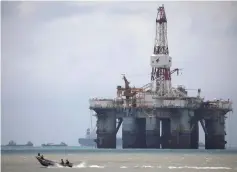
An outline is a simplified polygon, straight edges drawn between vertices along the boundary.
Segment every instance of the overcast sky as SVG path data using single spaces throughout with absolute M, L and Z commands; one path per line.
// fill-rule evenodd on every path
M 126 74 L 132 85 L 139 87 L 149 82 L 151 69 L 149 65 L 150 55 L 152 54 L 155 34 L 155 22 L 157 7 L 162 3 L 152 2 L 148 3 L 134 2 L 97 3 L 69 2 L 1 2 L 2 43 L 2 141 L 5 145 L 11 138 L 19 143 L 24 143 L 30 140 L 37 145 L 47 142 L 57 143 L 63 141 L 71 145 L 78 145 L 77 139 L 85 135 L 85 129 L 90 126 L 90 115 L 88 99 L 92 97 L 106 97 L 113 98 L 116 94 L 116 86 L 123 84 L 121 74 Z M 202 88 L 202 95 L 207 99 L 220 98 L 231 99 L 237 103 L 237 66 L 237 2 L 165 2 L 165 7 L 168 20 L 168 38 L 170 54 L 173 59 L 173 68 L 179 67 L 184 69 L 181 76 L 173 76 L 173 85 L 184 85 L 188 88 L 193 89 Z M 237 113 L 230 113 L 229 124 L 227 128 L 227 137 L 233 145 L 237 145 L 236 129 Z M 190 92 L 191 95 L 196 95 L 196 92 Z

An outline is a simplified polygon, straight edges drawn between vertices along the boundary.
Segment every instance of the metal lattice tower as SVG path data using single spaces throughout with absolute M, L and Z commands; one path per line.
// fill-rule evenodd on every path
M 171 89 L 171 75 L 170 68 L 172 64 L 172 59 L 169 55 L 168 43 L 167 36 L 167 20 L 165 12 L 164 5 L 158 8 L 158 9 L 156 21 L 156 33 L 154 49 L 153 55 L 151 57 L 151 68 L 152 66 L 151 81 L 156 84 L 155 85 L 155 90 L 159 96 L 167 96 L 172 92 Z

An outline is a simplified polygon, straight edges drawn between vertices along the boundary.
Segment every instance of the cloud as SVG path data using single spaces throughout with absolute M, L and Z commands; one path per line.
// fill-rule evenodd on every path
M 33 15 L 33 13 L 37 10 L 37 6 L 35 2 L 21 2 L 17 7 L 18 12 L 19 10 L 19 15 L 22 17 Z
M 89 126 L 88 98 L 93 97 L 109 97 L 113 98 L 116 94 L 116 86 L 124 84 L 120 74 L 125 73 L 133 85 L 142 86 L 151 80 L 148 75 L 151 71 L 149 64 L 149 57 L 152 53 L 154 43 L 156 8 L 159 4 L 152 2 L 145 3 L 141 2 L 90 3 L 76 2 L 26 2 L 16 3 L 12 2 L 7 4 L 9 11 L 5 12 L 2 22 L 2 67 L 3 137 L 4 142 L 15 138 L 21 142 L 26 142 L 28 138 L 39 144 L 48 141 L 60 142 L 61 134 L 65 135 L 65 141 L 76 144 L 78 135 L 83 136 L 85 128 Z M 218 96 L 230 97 L 237 83 L 232 84 L 230 76 L 234 73 L 235 60 L 234 56 L 236 44 L 236 33 L 234 29 L 236 25 L 236 4 L 226 2 L 210 3 L 204 2 L 167 2 L 165 6 L 168 19 L 168 29 L 169 49 L 174 61 L 173 66 L 184 68 L 184 74 L 180 77 L 173 77 L 173 84 L 183 84 L 190 88 L 202 88 L 205 95 L 211 98 Z M 43 137 L 39 137 L 40 132 L 48 133 Z M 141 77 L 132 77 L 141 73 Z M 30 130 L 31 134 L 23 133 Z M 11 128 L 12 123 L 17 127 Z M 71 133 L 70 137 L 67 133 Z

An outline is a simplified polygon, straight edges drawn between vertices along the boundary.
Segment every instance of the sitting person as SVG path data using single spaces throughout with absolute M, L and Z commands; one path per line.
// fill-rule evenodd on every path
M 61 164 L 64 165 L 64 162 L 62 158 L 61 160 Z
M 40 153 L 38 153 L 38 157 L 40 157 Z
M 44 160 L 44 156 L 42 155 L 41 154 L 41 159 Z
M 69 163 L 69 161 L 67 159 L 66 162 L 67 166 Z

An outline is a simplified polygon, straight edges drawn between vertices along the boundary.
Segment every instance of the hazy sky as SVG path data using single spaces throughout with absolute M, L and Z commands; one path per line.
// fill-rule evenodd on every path
M 116 86 L 123 84 L 121 74 L 126 74 L 132 85 L 141 86 L 149 82 L 151 69 L 149 65 L 150 55 L 152 54 L 155 34 L 155 21 L 157 8 L 162 2 L 141 3 L 136 2 L 94 3 L 70 2 L 1 2 L 2 45 L 2 140 L 4 144 L 13 139 L 20 143 L 24 143 L 30 140 L 37 145 L 47 142 L 59 142 L 64 141 L 71 145 L 78 145 L 77 138 L 85 135 L 85 130 L 90 124 L 90 115 L 88 99 L 92 97 L 109 97 L 113 98 L 116 94 Z M 202 88 L 202 95 L 209 99 L 218 98 L 231 98 L 237 105 L 237 66 L 237 2 L 165 2 L 165 7 L 168 20 L 168 38 L 170 54 L 173 58 L 173 67 L 184 68 L 182 76 L 173 76 L 173 85 L 181 84 L 191 89 Z M 231 113 L 227 130 L 227 138 L 231 138 L 231 144 L 237 144 L 236 128 L 237 114 Z M 195 95 L 196 91 L 189 94 Z

